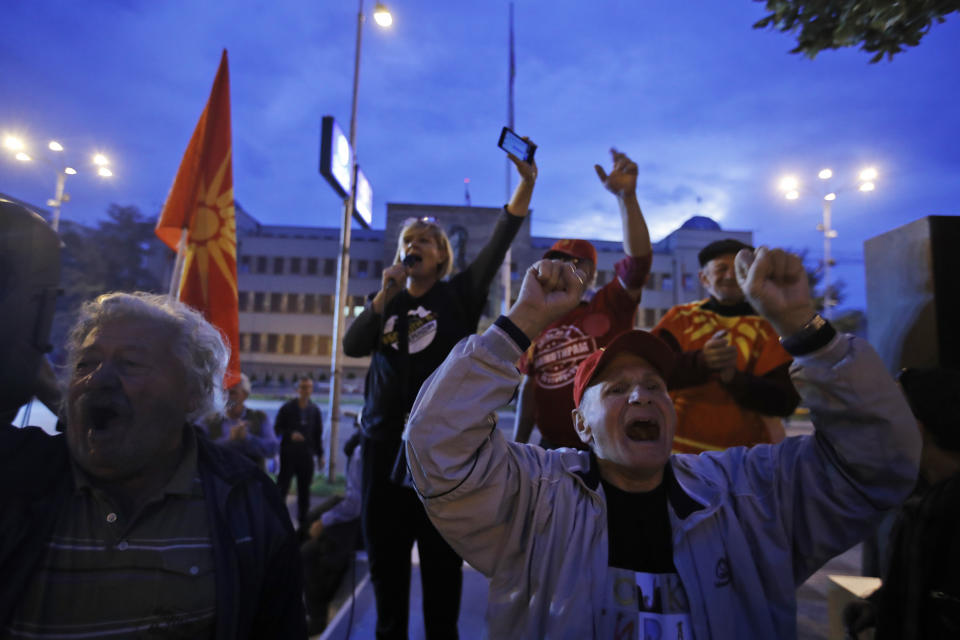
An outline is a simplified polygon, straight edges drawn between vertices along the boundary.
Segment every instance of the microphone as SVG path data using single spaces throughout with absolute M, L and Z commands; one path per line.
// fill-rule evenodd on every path
M 411 268 L 418 263 L 422 261 L 422 257 L 418 255 L 412 254 L 406 256 L 402 259 L 402 263 L 407 269 Z M 395 280 L 391 278 L 386 285 L 388 289 L 398 285 L 398 284 Z

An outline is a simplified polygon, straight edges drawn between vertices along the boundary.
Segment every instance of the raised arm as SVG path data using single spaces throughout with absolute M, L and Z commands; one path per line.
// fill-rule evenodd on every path
M 505 214 L 500 217 L 484 246 L 466 270 L 463 281 L 467 288 L 466 295 L 475 298 L 474 303 L 480 309 L 485 304 L 487 292 L 503 261 L 506 253 L 524 220 L 529 213 L 529 205 L 538 173 L 536 163 L 527 163 L 508 153 L 520 176 L 520 181 L 515 189 L 510 201 L 505 207 Z
M 514 364 L 528 340 L 576 305 L 584 288 L 582 276 L 563 262 L 541 261 L 527 271 L 517 302 L 506 317 L 500 319 L 483 334 L 463 339 L 421 388 L 405 432 L 409 469 L 431 520 L 459 554 L 488 576 L 525 549 L 531 529 L 525 525 L 533 515 L 533 503 L 538 489 L 537 484 L 547 453 L 538 447 L 510 444 L 496 428 L 496 410 L 510 402 L 520 376 Z
M 513 440 L 519 443 L 528 443 L 536 420 L 535 385 L 529 375 L 524 375 L 519 386 L 517 402 Z
M 757 521 L 759 529 L 772 528 L 767 534 L 785 538 L 792 551 L 794 579 L 798 585 L 827 560 L 861 539 L 879 520 L 885 511 L 902 501 L 915 483 L 920 453 L 920 436 L 909 407 L 875 351 L 864 341 L 852 336 L 836 335 L 828 325 L 820 325 L 810 300 L 806 276 L 799 258 L 777 250 L 759 249 L 753 261 L 748 250 L 737 255 L 737 277 L 751 304 L 770 321 L 779 334 L 789 340 L 795 359 L 792 371 L 793 382 L 810 410 L 816 431 L 813 437 L 791 438 L 778 445 L 736 450 L 745 458 L 743 476 L 762 489 L 757 494 L 774 498 L 778 518 L 772 524 L 766 507 Z
M 636 195 L 638 167 L 627 155 L 612 147 L 613 168 L 609 174 L 598 164 L 594 166 L 596 173 L 608 191 L 616 196 L 620 210 L 624 251 L 628 257 L 627 261 L 618 265 L 617 272 L 621 283 L 634 300 L 639 300 L 651 265 L 652 255 L 652 247 L 647 226 Z

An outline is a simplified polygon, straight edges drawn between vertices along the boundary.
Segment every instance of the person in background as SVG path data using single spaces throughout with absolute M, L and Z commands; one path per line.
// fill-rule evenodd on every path
M 677 431 L 674 443 L 675 451 L 696 453 L 736 446 L 778 442 L 786 436 L 781 418 L 792 414 L 801 400 L 789 377 L 790 355 L 780 344 L 776 331 L 766 319 L 760 316 L 744 295 L 735 273 L 735 256 L 740 250 L 753 248 L 733 238 L 710 243 L 699 252 L 700 282 L 709 294 L 709 299 L 674 306 L 652 330 L 680 356 L 669 383 L 678 418 Z
M 312 511 L 308 517 L 309 540 L 300 547 L 304 570 L 304 592 L 307 609 L 310 618 L 308 628 L 310 635 L 322 632 L 326 626 L 328 608 L 340 584 L 360 541 L 360 517 L 362 470 L 362 437 L 358 430 L 347 441 L 343 448 L 347 461 L 346 485 L 344 496 Z
M 110 293 L 82 306 L 67 346 L 69 382 L 66 394 L 66 433 L 0 447 L 0 635 L 11 639 L 152 637 L 233 640 L 306 637 L 298 543 L 275 484 L 244 457 L 197 436 L 196 420 L 218 408 L 229 351 L 220 332 L 196 311 L 166 295 Z
M 204 421 L 203 427 L 210 439 L 216 444 L 231 448 L 250 459 L 262 469 L 266 470 L 266 459 L 276 455 L 279 444 L 271 428 L 269 417 L 262 411 L 247 408 L 244 403 L 251 393 L 251 383 L 246 374 L 241 374 L 241 380 L 228 389 L 228 399 L 226 407 L 223 411 L 208 416 Z
M 865 600 L 854 601 L 843 611 L 848 637 L 857 638 L 867 629 L 875 627 L 875 640 L 898 640 L 908 638 L 946 639 L 960 638 L 960 370 L 945 368 L 905 369 L 898 379 L 916 420 L 923 442 L 920 465 L 920 475 L 913 493 L 901 508 L 890 536 L 891 559 L 881 587 Z
M 457 638 L 462 581 L 462 561 L 431 524 L 414 490 L 391 472 L 397 467 L 405 472 L 406 462 L 399 458 L 404 424 L 420 386 L 461 338 L 475 332 L 488 299 L 489 289 L 511 243 L 527 215 L 537 173 L 536 166 L 510 156 L 522 177 L 511 199 L 491 231 L 484 246 L 466 269 L 450 277 L 454 258 L 449 239 L 436 219 L 425 217 L 406 220 L 398 236 L 395 262 L 383 271 L 382 286 L 348 328 L 343 343 L 346 356 L 372 358 L 366 378 L 362 418 L 363 442 L 362 523 L 377 608 L 376 638 L 407 638 L 412 545 L 416 540 L 420 563 L 425 630 L 428 640 Z
M 651 266 L 652 250 L 648 230 L 636 195 L 637 165 L 627 155 L 612 148 L 613 168 L 608 175 L 600 165 L 593 167 L 605 188 L 616 196 L 619 205 L 625 257 L 616 264 L 614 277 L 598 291 L 589 291 L 574 309 L 551 325 L 539 336 L 521 360 L 519 368 L 525 374 L 518 395 L 514 440 L 521 443 L 529 441 L 534 425 L 539 428 L 543 448 L 568 447 L 584 449 L 584 445 L 577 436 L 571 419 L 573 378 L 579 363 L 620 333 L 633 328 L 637 307 Z M 563 239 L 557 241 L 543 257 L 569 262 L 583 272 L 588 283 L 595 281 L 597 256 L 595 247 L 585 239 Z
M 280 440 L 280 466 L 277 481 L 281 496 L 287 497 L 292 479 L 296 477 L 297 487 L 298 521 L 302 536 L 306 533 L 305 525 L 310 505 L 310 488 L 314 473 L 314 456 L 321 466 L 324 454 L 323 443 L 323 428 L 322 415 L 318 406 L 310 400 L 315 385 L 310 378 L 301 378 L 297 385 L 298 397 L 288 401 L 279 408 L 273 429 Z

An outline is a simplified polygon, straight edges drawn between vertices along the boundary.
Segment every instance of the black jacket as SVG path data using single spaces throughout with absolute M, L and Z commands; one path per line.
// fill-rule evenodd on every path
M 274 430 L 277 437 L 281 439 L 281 457 L 285 456 L 283 451 L 302 446 L 320 459 L 324 456 L 323 439 L 323 426 L 321 410 L 312 402 L 307 404 L 307 420 L 305 425 L 301 424 L 298 399 L 294 398 L 283 404 L 279 410 L 274 423 Z M 299 444 L 290 438 L 293 432 L 299 432 L 305 437 L 305 442 Z
M 198 464 L 209 515 L 216 576 L 216 640 L 307 637 L 302 599 L 302 578 L 298 543 L 288 514 L 274 483 L 246 458 L 197 437 Z M 54 528 L 60 509 L 75 489 L 64 435 L 51 436 L 36 428 L 18 429 L 7 425 L 0 430 L 0 577 L 0 629 L 10 622 L 26 583 L 43 557 L 45 543 Z

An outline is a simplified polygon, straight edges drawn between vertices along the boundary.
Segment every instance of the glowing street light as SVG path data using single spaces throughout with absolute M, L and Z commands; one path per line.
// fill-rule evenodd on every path
M 379 26 L 386 28 L 391 26 L 393 22 L 393 18 L 388 8 L 384 4 L 377 2 L 374 9 L 374 19 Z
M 14 136 L 8 135 L 4 137 L 4 147 L 12 151 L 22 151 L 24 147 L 23 141 Z
M 328 450 L 327 465 L 328 478 L 332 482 L 334 477 L 337 435 L 340 417 L 340 398 L 343 374 L 343 337 L 345 326 L 345 317 L 343 311 L 347 309 L 347 292 L 349 273 L 349 259 L 351 231 L 351 222 L 354 210 L 358 176 L 356 134 L 358 87 L 364 17 L 363 8 L 363 0 L 358 0 L 355 54 L 353 78 L 349 142 L 352 153 L 349 190 L 344 201 L 336 285 L 335 292 L 336 302 L 332 341 L 330 399 L 330 446 Z M 381 2 L 377 2 L 374 9 L 374 20 L 381 27 L 389 27 L 394 21 L 389 11 Z
M 837 231 L 831 227 L 831 207 L 841 189 L 836 191 L 828 190 L 822 197 L 823 204 L 822 215 L 822 222 L 817 225 L 817 230 L 823 232 L 824 250 L 823 272 L 824 296 L 824 315 L 829 316 L 831 307 L 835 305 L 830 287 L 830 269 L 833 265 L 830 249 L 830 240 L 837 237 Z M 878 175 L 877 169 L 869 166 L 858 173 L 860 183 L 857 189 L 862 192 L 869 192 L 876 189 L 874 181 Z M 794 176 L 788 176 L 781 179 L 779 185 L 787 200 L 798 200 L 800 193 L 799 181 Z M 825 182 L 833 178 L 833 171 L 827 167 L 818 172 L 818 178 Z
M 47 201 L 47 205 L 53 209 L 53 215 L 50 226 L 57 232 L 62 205 L 70 199 L 69 194 L 64 192 L 66 176 L 76 175 L 78 172 L 73 166 L 65 165 L 61 159 L 53 160 L 41 154 L 38 159 L 56 170 L 57 178 L 55 190 L 55 196 Z M 21 162 L 29 162 L 33 160 L 32 156 L 27 153 L 28 144 L 19 137 L 11 135 L 4 135 L 3 146 L 14 153 L 14 158 Z M 109 161 L 107 157 L 101 153 L 97 153 L 91 158 L 97 169 L 97 174 L 104 178 L 113 176 L 112 170 L 107 167 Z M 64 152 L 64 147 L 58 140 L 49 140 L 46 146 L 49 151 L 59 154 Z

